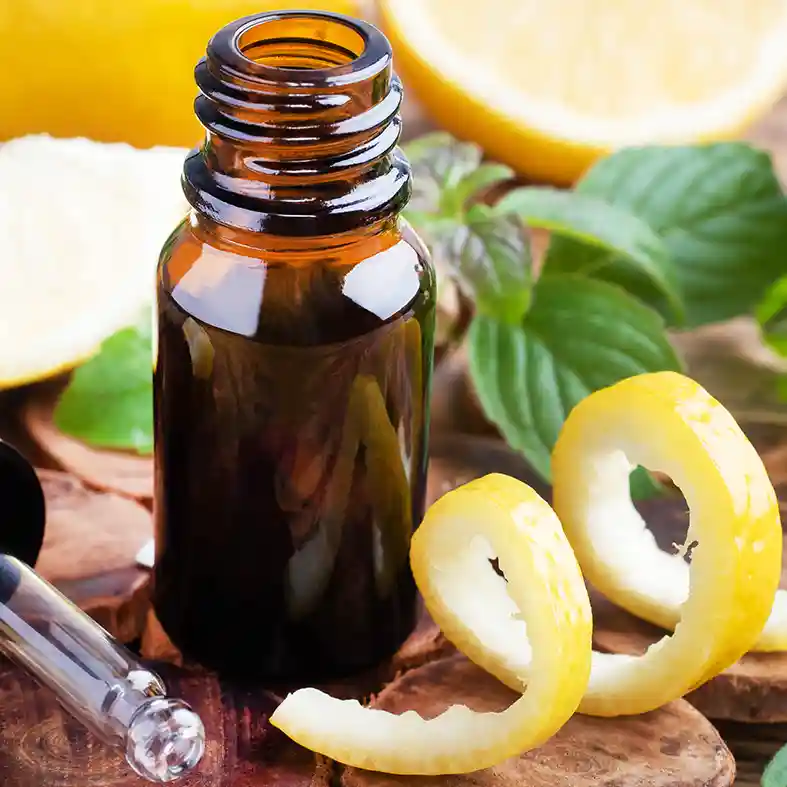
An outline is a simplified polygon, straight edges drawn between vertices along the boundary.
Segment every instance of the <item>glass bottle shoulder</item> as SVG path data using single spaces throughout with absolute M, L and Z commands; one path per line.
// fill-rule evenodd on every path
M 435 274 L 427 250 L 411 227 L 402 218 L 356 233 L 322 239 L 285 238 L 255 235 L 253 245 L 237 242 L 239 238 L 230 231 L 206 232 L 192 219 L 187 219 L 175 230 L 163 248 L 158 269 L 159 309 L 172 309 L 209 327 L 255 339 L 266 344 L 311 346 L 350 340 L 385 324 L 411 315 L 420 316 L 433 309 L 436 301 Z

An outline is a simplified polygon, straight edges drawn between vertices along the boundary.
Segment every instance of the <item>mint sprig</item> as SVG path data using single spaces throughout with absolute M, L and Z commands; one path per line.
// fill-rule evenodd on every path
M 443 271 L 440 281 L 458 285 L 475 304 L 475 316 L 469 328 L 470 373 L 485 415 L 546 480 L 550 477 L 550 453 L 568 411 L 587 394 L 630 375 L 681 367 L 665 330 L 668 325 L 689 327 L 752 312 L 773 279 L 787 271 L 787 205 L 767 155 L 741 142 L 682 147 L 647 147 L 624 150 L 597 163 L 571 192 L 530 186 L 511 189 L 483 212 L 491 225 L 516 217 L 524 227 L 548 229 L 552 236 L 538 277 L 532 272 L 532 254 L 523 247 L 518 263 L 514 254 L 502 256 L 476 249 L 475 259 L 489 259 L 489 265 L 470 265 L 445 239 L 467 236 L 472 225 L 472 205 L 479 196 L 466 187 L 473 160 L 482 168 L 481 153 L 440 134 L 417 141 L 417 160 L 429 163 L 417 170 L 420 194 L 432 194 L 410 218 L 437 251 Z M 650 495 L 656 487 L 640 470 L 632 479 L 632 491 L 639 496 Z M 452 152 L 458 156 L 460 177 L 448 175 Z M 478 179 L 494 195 L 496 185 L 485 175 Z
M 662 320 L 656 313 L 614 285 L 575 275 L 555 275 L 541 279 L 535 289 L 531 308 L 519 325 L 513 326 L 488 316 L 478 316 L 471 325 L 469 335 L 470 369 L 479 398 L 486 414 L 498 427 L 511 446 L 521 451 L 543 478 L 550 480 L 550 454 L 566 417 L 575 404 L 592 392 L 624 378 L 659 369 L 680 369 L 680 363 L 664 333 Z

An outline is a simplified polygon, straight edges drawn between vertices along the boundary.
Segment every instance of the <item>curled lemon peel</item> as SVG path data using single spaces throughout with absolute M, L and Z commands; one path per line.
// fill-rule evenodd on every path
M 754 648 L 774 647 L 774 634 L 787 645 L 784 593 L 776 595 L 782 566 L 782 532 L 777 498 L 760 457 L 729 412 L 697 383 L 677 373 L 663 372 L 630 378 L 581 402 L 567 424 L 555 450 L 555 507 L 589 580 L 612 601 L 641 618 L 675 631 L 672 639 L 707 648 L 705 681 Z M 690 568 L 682 558 L 681 549 L 674 556 L 660 551 L 633 505 L 621 493 L 622 473 L 627 461 L 667 472 L 683 492 L 691 512 L 686 544 L 695 544 Z M 584 502 L 572 490 L 572 484 L 596 484 L 597 491 Z M 606 437 L 591 422 L 602 418 Z
M 769 652 L 787 650 L 787 591 L 778 589 L 783 543 L 778 500 L 760 457 L 730 413 L 697 383 L 681 375 L 665 372 L 630 378 L 579 411 L 575 423 L 562 435 L 555 452 L 555 510 L 561 518 L 588 578 L 610 599 L 635 616 L 673 632 L 684 617 L 692 573 L 682 554 L 691 546 L 693 563 L 697 545 L 704 544 L 696 581 L 710 577 L 714 562 L 719 573 L 724 559 L 732 561 L 738 552 L 740 557 L 736 573 L 752 625 L 733 633 L 735 660 L 748 651 Z M 644 578 L 634 580 L 638 569 L 626 565 L 601 544 L 605 503 L 601 501 L 583 514 L 570 485 L 586 481 L 588 472 L 578 469 L 575 456 L 577 441 L 585 441 L 584 453 L 592 463 L 594 455 L 606 452 L 605 467 L 615 474 L 603 442 L 589 439 L 587 418 L 601 417 L 612 408 L 621 407 L 620 398 L 629 396 L 629 413 L 618 415 L 629 423 L 640 418 L 640 427 L 632 427 L 625 442 L 619 443 L 632 461 L 662 463 L 686 496 L 691 512 L 697 511 L 697 520 L 674 555 L 661 551 L 630 502 L 623 502 L 614 538 L 625 537 L 626 548 L 635 551 L 639 561 L 653 561 Z M 765 626 L 761 626 L 762 609 L 770 606 Z M 663 433 L 651 439 L 650 424 Z M 681 455 L 668 456 L 670 442 Z M 723 603 L 723 587 L 712 592 Z M 638 436 L 654 441 L 652 447 L 639 441 Z M 759 629 L 758 637 L 752 640 L 752 629 Z
M 530 654 L 527 690 L 519 684 L 520 698 L 500 713 L 479 713 L 457 704 L 431 720 L 411 711 L 400 715 L 361 706 L 356 700 L 339 700 L 315 689 L 301 689 L 289 695 L 271 717 L 271 723 L 301 745 L 349 766 L 397 774 L 434 775 L 469 772 L 488 767 L 546 742 L 573 715 L 585 691 L 590 670 L 592 624 L 590 606 L 581 572 L 555 513 L 531 488 L 514 479 L 497 474 L 473 481 L 447 494 L 431 506 L 412 540 L 410 558 L 415 578 L 428 609 L 439 625 L 453 620 L 450 599 L 458 593 L 466 600 L 465 615 L 472 620 L 498 619 L 502 630 L 509 626 L 513 643 Z M 482 590 L 494 587 L 508 602 L 492 606 Z M 496 573 L 489 560 L 496 556 L 508 582 Z
M 782 533 L 776 496 L 761 460 L 728 411 L 695 382 L 679 374 L 668 372 L 636 376 L 594 393 L 575 407 L 566 421 L 553 453 L 554 506 L 587 579 L 611 601 L 644 619 L 675 630 L 639 656 L 593 652 L 591 677 L 578 711 L 591 715 L 612 716 L 646 713 L 684 695 L 729 667 L 756 644 L 771 611 L 781 570 Z M 661 551 L 630 498 L 629 472 L 638 464 L 667 473 L 683 492 L 691 512 L 686 544 L 693 545 L 690 567 L 683 559 L 683 549 L 673 555 Z M 487 621 L 468 631 L 466 611 L 454 600 L 451 618 L 454 628 L 448 638 L 474 642 L 467 656 L 514 689 L 529 680 L 530 655 Z M 492 608 L 492 595 L 485 602 Z
M 643 619 L 655 621 L 674 631 L 640 657 L 598 656 L 612 667 L 593 674 L 582 708 L 601 715 L 642 712 L 688 692 L 725 670 L 757 644 L 772 610 L 782 568 L 782 532 L 777 498 L 760 457 L 730 413 L 695 381 L 671 371 L 632 377 L 584 399 L 568 417 L 553 453 L 554 505 L 588 580 L 613 602 Z M 691 515 L 685 544 L 693 546 L 690 567 L 683 559 L 682 550 L 672 555 L 660 550 L 628 494 L 628 473 L 637 464 L 666 473 L 683 492 Z

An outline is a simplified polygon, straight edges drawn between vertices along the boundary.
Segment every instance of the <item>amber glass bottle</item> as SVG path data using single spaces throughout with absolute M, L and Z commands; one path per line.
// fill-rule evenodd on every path
M 182 184 L 192 209 L 163 249 L 158 275 L 158 341 L 155 377 L 157 549 L 154 588 L 154 608 L 167 634 L 186 656 L 233 678 L 311 681 L 351 673 L 390 655 L 414 627 L 415 589 L 408 562 L 409 539 L 423 515 L 435 312 L 435 275 L 422 244 L 399 215 L 410 194 L 410 170 L 398 148 L 402 91 L 385 37 L 370 24 L 316 11 L 260 14 L 231 24 L 213 38 L 195 73 L 200 92 L 194 108 L 207 133 L 204 145 L 186 159 Z

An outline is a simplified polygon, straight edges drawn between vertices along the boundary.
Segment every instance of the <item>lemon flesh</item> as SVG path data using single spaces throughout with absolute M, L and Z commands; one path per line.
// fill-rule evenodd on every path
M 431 775 L 469 772 L 492 766 L 545 742 L 573 715 L 586 689 L 590 668 L 592 623 L 589 600 L 577 562 L 553 511 L 531 488 L 507 476 L 491 475 L 454 490 L 432 505 L 412 541 L 410 556 L 415 579 L 431 614 L 447 634 L 453 620 L 449 599 L 457 592 L 467 598 L 466 617 L 477 624 L 490 619 L 498 620 L 512 646 L 529 653 L 528 687 L 517 685 L 522 697 L 501 713 L 479 713 L 457 704 L 435 718 L 427 719 L 412 711 L 399 715 L 364 707 L 354 700 L 339 700 L 315 689 L 301 689 L 288 696 L 271 717 L 271 722 L 299 744 L 346 765 L 389 773 Z M 493 569 L 489 559 L 496 556 L 508 579 L 507 583 Z M 507 600 L 500 604 L 491 604 L 488 592 L 492 587 Z
M 573 183 L 598 157 L 620 147 L 653 143 L 684 143 L 732 138 L 781 98 L 787 79 L 787 0 L 675 0 L 644 4 L 638 0 L 550 0 L 486 0 L 381 0 L 382 26 L 394 45 L 396 64 L 405 81 L 439 125 L 459 137 L 479 143 L 493 157 L 516 168 L 520 174 L 563 184 Z
M 155 271 L 160 249 L 188 208 L 179 183 L 186 149 L 158 148 L 142 151 L 123 144 L 100 144 L 83 139 L 67 140 L 31 135 L 0 145 L 0 383 L 0 389 L 24 384 L 73 367 L 94 353 L 106 337 L 140 319 L 142 310 L 155 298 Z

